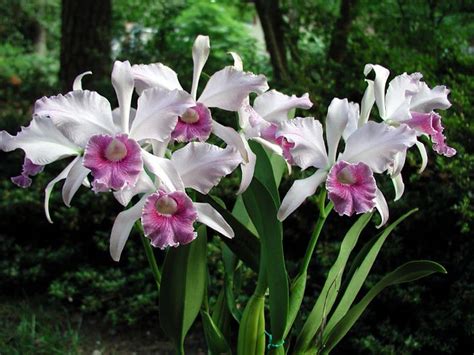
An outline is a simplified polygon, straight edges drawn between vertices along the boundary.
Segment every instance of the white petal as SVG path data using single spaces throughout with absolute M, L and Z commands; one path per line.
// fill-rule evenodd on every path
M 390 73 L 389 70 L 379 65 L 367 64 L 364 69 L 364 75 L 367 76 L 373 69 L 375 73 L 374 88 L 374 95 L 377 106 L 381 117 L 384 118 L 386 117 L 385 104 L 385 88 L 386 82 Z
M 179 115 L 183 114 L 187 108 L 194 106 L 195 102 L 189 94 L 181 90 L 175 90 L 171 91 L 166 89 L 158 88 L 152 88 L 144 91 L 138 100 L 137 108 L 137 112 L 131 128 L 130 135 L 134 140 L 155 139 L 159 141 L 164 141 L 170 137 L 171 133 L 175 127 Z
M 142 212 L 147 196 L 145 194 L 137 204 L 130 208 L 118 214 L 116 218 L 111 232 L 110 241 L 110 253 L 113 260 L 118 262 L 120 260 L 121 254 L 135 222 L 140 219 Z
M 344 152 L 339 156 L 338 160 L 343 160 L 350 163 L 357 163 L 361 162 L 366 164 L 376 173 L 381 173 L 393 165 L 395 157 L 398 152 L 403 152 L 416 142 L 416 132 L 404 125 L 395 128 L 382 123 L 369 122 L 361 127 L 350 136 L 347 140 Z
M 121 131 L 121 124 L 122 126 L 121 119 L 122 121 L 121 115 L 120 108 L 116 107 L 118 108 L 113 109 L 112 112 L 113 121 L 117 131 Z M 136 109 L 134 108 L 130 108 L 129 118 L 130 122 L 130 124 L 132 124 L 136 115 Z
M 112 114 L 109 102 L 103 97 L 96 92 L 76 90 L 64 95 L 59 95 L 51 97 L 44 97 L 36 101 L 35 105 L 34 114 L 43 117 L 45 116 L 50 117 L 55 126 L 67 137 L 73 142 L 81 147 L 85 147 L 90 137 L 97 134 L 107 134 L 112 135 L 118 131 L 113 122 Z
M 192 97 L 196 100 L 197 94 L 197 90 L 200 76 L 203 68 L 208 58 L 210 51 L 210 44 L 208 36 L 198 35 L 194 43 L 192 51 L 193 63 L 193 78 L 191 92 Z
M 328 159 L 323 138 L 323 131 L 321 123 L 312 117 L 307 117 L 303 118 L 300 117 L 282 122 L 280 130 L 277 132 L 277 136 L 283 136 L 290 142 L 295 143 L 294 147 L 289 150 L 296 164 L 303 169 L 305 169 L 311 166 L 318 168 L 325 168 L 328 164 Z
M 271 90 L 260 95 L 255 99 L 253 107 L 258 114 L 264 119 L 271 122 L 280 122 L 289 118 L 288 115 L 290 111 L 296 108 L 307 109 L 311 108 L 313 104 L 310 100 L 307 93 L 300 97 L 293 95 L 291 97 L 275 90 Z
M 153 154 L 156 156 L 160 157 L 164 157 L 166 153 L 170 140 L 171 139 L 168 139 L 163 142 L 162 142 L 155 140 L 151 140 Z
M 398 121 L 402 121 L 411 119 L 410 108 L 410 102 L 412 97 L 417 90 L 420 77 L 420 75 L 409 75 L 405 73 L 395 77 L 389 84 L 386 95 L 386 110 L 384 118 Z
M 240 166 L 242 173 L 241 183 L 237 194 L 240 194 L 246 191 L 251 182 L 254 175 L 255 168 L 256 162 L 256 156 L 250 148 L 247 141 L 243 137 L 243 141 L 246 147 L 247 151 L 248 158 L 248 162 L 242 162 Z
M 358 127 L 359 117 L 360 116 L 359 111 L 359 106 L 358 104 L 353 102 L 349 102 L 348 119 L 346 127 L 345 127 L 342 135 L 344 140 L 346 140 L 350 135 L 356 131 Z
M 444 86 L 437 86 L 431 89 L 423 82 L 419 82 L 419 90 L 417 94 L 412 97 L 411 104 L 411 111 L 419 112 L 424 113 L 428 113 L 436 109 L 446 109 L 452 106 L 447 97 L 450 91 Z
M 394 201 L 397 201 L 401 198 L 403 194 L 405 189 L 405 185 L 403 181 L 402 174 L 397 174 L 399 175 L 392 176 L 391 178 L 394 188 L 395 192 L 395 196 Z
M 134 187 L 129 188 L 125 188 L 121 190 L 114 192 L 114 196 L 118 202 L 124 206 L 127 206 L 135 195 L 142 193 L 153 192 L 156 190 L 154 183 L 145 171 L 142 171 L 138 178 L 137 182 Z
M 115 61 L 113 69 L 111 78 L 114 89 L 116 93 L 119 105 L 121 121 L 121 132 L 125 133 L 129 133 L 129 118 L 131 105 L 131 101 L 133 93 L 134 87 L 134 80 L 131 69 L 131 64 L 127 61 L 123 62 Z
M 253 138 L 253 140 L 259 143 L 263 146 L 269 149 L 276 154 L 280 156 L 283 156 L 283 151 L 281 147 L 279 145 L 275 144 L 272 143 L 262 138 L 261 138 L 255 137 L 257 138 Z
M 389 173 L 393 176 L 399 175 L 401 172 L 405 164 L 406 156 L 406 150 L 397 153 L 394 158 L 393 164 L 389 169 Z
M 47 220 L 51 223 L 53 223 L 51 217 L 50 218 L 49 205 L 49 199 L 55 184 L 60 181 L 66 178 L 68 175 L 73 166 L 79 161 L 80 157 L 76 157 L 58 176 L 49 182 L 45 189 L 44 209 Z
M 268 85 L 265 76 L 261 75 L 255 75 L 251 73 L 239 71 L 233 67 L 227 67 L 212 75 L 202 93 L 198 101 L 204 104 L 208 107 L 216 107 L 230 111 L 237 111 L 240 107 L 245 99 L 251 92 L 262 93 L 268 89 Z
M 361 102 L 361 111 L 359 119 L 358 126 L 359 127 L 363 125 L 368 121 L 370 114 L 370 113 L 375 102 L 374 89 L 374 82 L 371 80 L 366 80 L 367 84 L 367 87 Z
M 144 90 L 155 87 L 159 87 L 170 90 L 178 89 L 183 90 L 182 86 L 180 84 L 176 73 L 171 68 L 160 63 L 154 63 L 149 65 L 141 64 L 132 66 L 132 73 L 134 78 L 136 91 L 140 96 Z
M 30 159 L 34 164 L 41 165 L 45 165 L 63 158 L 80 154 L 81 149 L 65 137 L 54 125 L 49 118 L 43 117 L 34 117 L 28 127 L 22 127 L 21 131 L 16 136 L 12 136 L 5 131 L 0 131 L 0 149 L 4 151 L 11 151 L 17 149 L 22 149 L 25 153 L 26 157 Z
M 303 203 L 306 198 L 314 194 L 321 183 L 323 183 L 327 176 L 327 172 L 321 169 L 322 170 L 317 170 L 314 174 L 304 179 L 296 180 L 285 196 L 279 209 L 277 216 L 280 221 L 284 220 L 292 213 Z
M 428 161 L 428 157 L 425 145 L 422 143 L 418 141 L 415 142 L 415 143 L 418 150 L 422 159 L 422 163 L 418 172 L 419 173 L 421 174 L 425 169 L 427 165 Z
M 349 119 L 349 103 L 347 99 L 334 98 L 329 105 L 326 120 L 326 135 L 328 147 L 328 156 L 330 164 L 334 163 L 339 142 L 346 127 L 348 123 Z
M 83 166 L 83 159 L 81 156 L 75 163 L 72 167 L 67 176 L 65 182 L 63 186 L 62 193 L 63 200 L 66 206 L 69 207 L 72 199 L 74 195 L 82 184 L 87 175 L 91 171 Z
M 243 71 L 243 62 L 239 54 L 238 54 L 234 52 L 229 52 L 229 54 L 233 57 L 234 63 L 234 67 L 238 70 Z
M 225 220 L 220 213 L 215 210 L 210 204 L 204 203 L 199 203 L 195 202 L 193 203 L 197 211 L 198 215 L 197 220 L 202 223 L 208 226 L 221 234 L 226 237 L 230 238 L 234 238 L 234 232 L 229 224 Z
M 218 184 L 222 177 L 229 174 L 242 162 L 242 158 L 238 151 L 229 146 L 224 149 L 211 144 L 199 142 L 192 142 L 174 152 L 171 158 L 173 164 L 181 177 L 185 187 L 190 187 L 206 195 L 211 188 Z
M 223 140 L 227 145 L 234 148 L 238 150 L 241 155 L 244 162 L 248 162 L 249 158 L 247 153 L 247 149 L 244 143 L 245 138 L 242 138 L 240 134 L 232 128 L 224 126 L 217 122 L 218 121 L 212 120 L 212 132 L 217 136 Z
M 87 71 L 83 73 L 78 75 L 74 80 L 73 85 L 73 90 L 82 90 L 82 78 L 87 75 L 91 75 L 92 73 L 91 71 Z
M 389 216 L 389 211 L 387 203 L 385 198 L 382 192 L 377 188 L 376 193 L 375 203 L 375 207 L 378 211 L 381 217 L 381 223 L 376 227 L 379 228 L 386 224 L 388 220 Z
M 175 191 L 184 191 L 184 185 L 182 180 L 177 170 L 172 162 L 168 159 L 158 157 L 142 149 L 142 155 L 145 167 L 157 177 L 158 177 L 165 188 L 168 192 Z

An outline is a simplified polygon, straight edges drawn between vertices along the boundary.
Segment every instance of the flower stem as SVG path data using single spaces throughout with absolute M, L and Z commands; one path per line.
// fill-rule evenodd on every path
M 158 267 L 155 256 L 153 250 L 149 241 L 144 235 L 142 227 L 138 221 L 135 225 L 135 227 L 139 232 L 142 243 L 144 247 L 146 256 L 152 272 L 154 278 L 157 286 L 158 292 L 160 291 L 161 277 L 161 273 Z

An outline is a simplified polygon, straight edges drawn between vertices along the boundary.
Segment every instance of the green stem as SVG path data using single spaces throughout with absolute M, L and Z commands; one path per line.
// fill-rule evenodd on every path
M 142 243 L 144 247 L 146 256 L 152 272 L 154 278 L 157 286 L 158 292 L 160 291 L 161 277 L 161 273 L 158 267 L 154 253 L 151 245 L 149 241 L 144 235 L 142 227 L 138 221 L 135 225 L 135 227 L 139 232 Z
M 254 295 L 263 296 L 265 295 L 267 288 L 267 276 L 266 272 L 267 272 L 264 258 L 263 257 L 263 252 L 261 252 L 258 277 L 256 288 L 254 292 Z

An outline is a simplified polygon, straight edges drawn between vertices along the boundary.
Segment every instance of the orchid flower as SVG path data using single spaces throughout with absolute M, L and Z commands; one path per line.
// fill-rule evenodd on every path
M 122 202 L 125 206 L 136 193 L 143 193 L 140 201 L 130 208 L 120 213 L 115 220 L 110 239 L 110 252 L 113 259 L 119 261 L 123 249 L 135 222 L 140 219 L 146 236 L 154 247 L 162 248 L 187 244 L 194 240 L 196 236 L 193 226 L 195 220 L 204 224 L 231 239 L 234 235 L 233 230 L 224 219 L 210 204 L 194 202 L 186 195 L 185 188 L 191 188 L 203 194 L 207 194 L 213 186 L 217 185 L 222 177 L 232 172 L 241 162 L 240 153 L 232 147 L 221 148 L 204 142 L 192 142 L 177 150 L 172 154 L 170 159 L 166 159 L 147 153 L 147 159 L 157 162 L 162 159 L 160 163 L 150 164 L 152 174 L 164 177 L 164 179 L 156 179 L 155 184 L 148 175 L 143 174 L 134 192 L 125 194 Z M 162 174 L 162 169 L 166 170 L 166 174 Z
M 335 97 L 329 106 L 326 122 L 327 151 L 323 136 L 322 124 L 311 117 L 297 118 L 284 122 L 276 135 L 285 137 L 289 141 L 295 145 L 289 150 L 293 160 L 303 170 L 312 167 L 317 169 L 314 174 L 304 179 L 295 181 L 283 200 L 278 213 L 278 219 L 283 220 L 301 205 L 306 198 L 314 194 L 319 186 L 325 181 L 329 198 L 334 204 L 335 211 L 341 215 L 351 215 L 370 211 L 375 207 L 380 212 L 382 219 L 380 226 L 386 223 L 388 216 L 388 207 L 382 192 L 378 189 L 373 174 L 386 172 L 391 165 L 398 152 L 403 152 L 415 143 L 416 137 L 415 132 L 404 125 L 399 127 L 391 127 L 382 123 L 369 122 L 358 127 L 359 113 L 359 105 Z M 345 140 L 345 147 L 343 152 L 337 155 L 338 148 L 341 137 Z
M 59 181 L 65 179 L 62 193 L 65 204 L 69 206 L 73 196 L 83 182 L 87 181 L 87 176 L 91 171 L 93 178 L 92 187 L 96 192 L 122 189 L 135 186 L 145 165 L 148 169 L 150 164 L 161 164 L 143 157 L 146 151 L 141 148 L 138 142 L 151 139 L 159 141 L 166 140 L 171 133 L 177 121 L 177 117 L 194 104 L 191 96 L 183 91 L 155 88 L 145 91 L 139 99 L 136 111 L 131 109 L 131 101 L 134 88 L 134 83 L 129 62 L 116 61 L 112 73 L 112 82 L 118 98 L 119 108 L 113 112 L 107 99 L 95 92 L 82 90 L 81 81 L 82 76 L 91 72 L 82 74 L 76 78 L 72 91 L 64 95 L 45 97 L 36 101 L 32 121 L 28 127 L 22 129 L 15 137 L 4 131 L 0 132 L 0 148 L 6 152 L 19 148 L 24 150 L 27 160 L 36 165 L 45 165 L 66 157 L 75 156 L 74 160 L 54 179 L 47 186 L 45 192 L 45 210 L 47 218 L 51 223 L 49 212 L 49 198 L 54 185 Z M 33 175 L 25 163 L 22 175 Z
M 191 94 L 194 100 L 194 105 L 181 114 L 171 135 L 172 139 L 181 142 L 187 142 L 195 140 L 206 141 L 212 132 L 229 145 L 234 146 L 242 156 L 242 164 L 249 163 L 249 148 L 245 141 L 234 129 L 224 126 L 212 119 L 210 108 L 218 108 L 229 111 L 238 111 L 244 100 L 251 92 L 262 93 L 268 89 L 266 78 L 262 75 L 256 75 L 244 72 L 233 67 L 229 66 L 213 74 L 209 79 L 199 98 L 197 98 L 198 83 L 204 66 L 208 58 L 210 51 L 209 37 L 200 35 L 195 40 L 192 51 L 194 67 L 191 89 Z M 176 73 L 170 68 L 160 63 L 133 65 L 132 69 L 137 91 L 140 96 L 147 88 L 159 87 L 170 89 L 182 89 Z M 239 191 L 243 191 L 246 187 L 242 185 Z

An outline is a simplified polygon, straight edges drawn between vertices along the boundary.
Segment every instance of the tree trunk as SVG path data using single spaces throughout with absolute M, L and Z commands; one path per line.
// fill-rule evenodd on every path
M 332 32 L 330 47 L 328 53 L 328 59 L 333 61 L 339 63 L 343 61 L 345 57 L 347 52 L 347 48 L 348 38 L 353 20 L 356 14 L 356 8 L 358 0 L 341 0 L 340 15 L 336 22 Z
M 264 34 L 267 50 L 269 52 L 275 80 L 280 81 L 286 81 L 288 78 L 288 73 L 283 26 L 284 26 L 283 17 L 280 9 L 278 0 L 271 1 L 269 0 L 254 0 L 257 12 L 261 22 Z
M 78 74 L 91 70 L 93 74 L 89 88 L 98 89 L 105 78 L 110 75 L 111 67 L 111 0 L 62 0 L 61 20 L 62 18 L 61 29 L 60 78 L 61 87 L 63 91 L 71 91 L 73 80 Z

